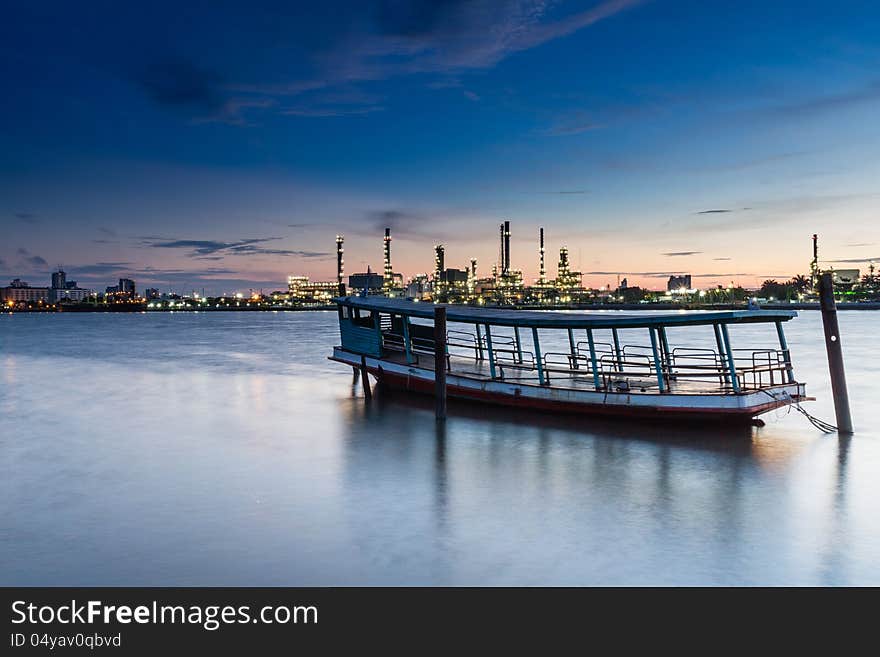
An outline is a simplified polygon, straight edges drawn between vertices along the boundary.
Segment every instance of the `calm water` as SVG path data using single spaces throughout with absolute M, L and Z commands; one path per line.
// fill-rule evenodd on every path
M 262 313 L 0 316 L 0 585 L 278 585 L 407 584 L 548 585 L 615 584 L 880 584 L 880 386 L 876 349 L 880 312 L 843 312 L 840 317 L 857 435 L 848 441 L 821 434 L 796 413 L 767 415 L 764 429 L 702 431 L 557 418 L 452 403 L 445 433 L 436 433 L 431 400 L 379 393 L 366 406 L 349 370 L 325 359 L 339 335 L 334 313 Z M 805 312 L 787 326 L 798 375 L 819 400 L 808 406 L 815 415 L 834 421 L 817 312 Z M 756 327 L 735 327 L 731 334 L 736 344 L 755 338 Z

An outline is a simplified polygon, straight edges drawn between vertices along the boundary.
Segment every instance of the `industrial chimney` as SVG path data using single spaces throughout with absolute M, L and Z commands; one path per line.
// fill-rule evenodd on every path
M 510 221 L 504 221 L 504 255 L 503 274 L 509 274 L 510 268 Z
M 390 227 L 385 227 L 384 246 L 384 264 L 383 287 L 386 292 L 392 288 L 393 288 L 393 273 L 391 261 L 391 244 Z
M 336 237 L 337 271 L 337 276 L 338 292 L 340 296 L 345 296 L 344 273 L 343 246 L 344 240 L 344 236 L 339 233 Z
M 542 286 L 545 282 L 546 271 L 545 268 L 545 258 L 544 235 L 544 231 L 543 227 L 540 227 L 539 232 L 539 252 L 540 256 L 539 277 L 539 281 Z

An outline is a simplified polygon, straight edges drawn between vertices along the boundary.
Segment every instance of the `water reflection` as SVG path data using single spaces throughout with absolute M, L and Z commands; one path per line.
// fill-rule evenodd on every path
M 596 419 L 450 401 L 448 421 L 436 424 L 432 399 L 379 388 L 366 404 L 359 377 L 326 359 L 335 335 L 335 313 L 193 315 L 189 316 L 0 318 L 0 409 L 4 409 L 0 443 L 0 575 L 0 584 L 308 585 L 381 584 L 880 584 L 880 520 L 876 515 L 880 438 L 869 412 L 878 393 L 870 357 L 848 362 L 852 403 L 860 433 L 850 440 L 821 435 L 796 413 L 767 415 L 767 427 L 693 427 Z M 818 400 L 809 411 L 826 419 L 833 416 L 821 360 L 818 318 L 807 317 L 788 331 L 801 374 Z M 874 333 L 867 315 L 841 317 L 859 330 L 846 331 L 851 353 L 871 354 Z M 64 382 L 64 412 L 47 412 L 47 392 L 57 380 Z

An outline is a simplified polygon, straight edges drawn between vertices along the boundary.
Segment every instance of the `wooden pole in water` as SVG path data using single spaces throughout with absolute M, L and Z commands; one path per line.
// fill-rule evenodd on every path
M 822 316 L 826 348 L 836 416 L 837 426 L 839 433 L 848 434 L 853 433 L 853 429 L 848 397 L 848 393 L 845 375 L 836 306 L 833 294 L 833 283 L 830 273 L 823 273 L 820 278 L 819 285 L 820 305 Z
M 366 365 L 366 359 L 364 355 L 361 355 L 361 361 L 360 368 L 361 378 L 365 400 L 371 400 L 372 395 L 371 388 Z
M 441 306 L 434 309 L 434 344 L 435 348 L 434 355 L 435 397 L 435 412 L 437 421 L 444 421 L 446 417 L 447 400 L 446 375 L 447 362 L 446 345 L 447 324 L 446 319 L 447 313 L 445 307 Z

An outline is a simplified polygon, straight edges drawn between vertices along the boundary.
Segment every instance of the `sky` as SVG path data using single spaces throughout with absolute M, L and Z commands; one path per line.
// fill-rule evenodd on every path
M 479 275 L 488 275 L 498 258 L 498 224 L 511 220 L 511 262 L 531 281 L 538 273 L 538 228 L 545 227 L 549 275 L 555 275 L 558 249 L 565 245 L 588 286 L 616 285 L 618 275 L 632 284 L 660 290 L 671 273 L 692 273 L 695 286 L 758 285 L 766 278 L 783 279 L 808 270 L 812 233 L 818 233 L 824 267 L 865 269 L 880 256 L 880 5 L 871 1 L 638 0 L 359 2 L 154 2 L 38 2 L 5 4 L 0 29 L 0 284 L 15 277 L 43 286 L 59 264 L 82 286 L 100 290 L 124 276 L 161 291 L 223 293 L 281 289 L 290 273 L 331 281 L 335 276 L 335 235 L 344 233 L 346 273 L 382 268 L 382 229 L 391 227 L 393 268 L 407 277 L 433 269 L 433 245 L 445 244 L 447 266 L 463 266 L 476 257 Z

